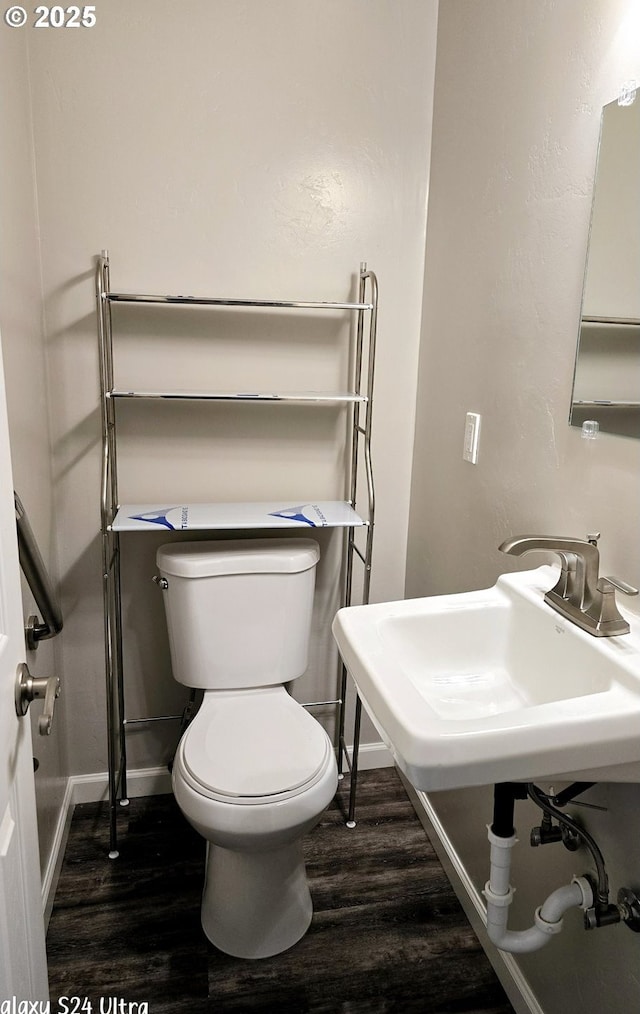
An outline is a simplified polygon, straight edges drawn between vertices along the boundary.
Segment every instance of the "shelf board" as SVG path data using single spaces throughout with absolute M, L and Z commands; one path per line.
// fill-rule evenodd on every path
M 229 298 L 213 298 L 188 295 L 159 295 L 113 292 L 105 292 L 104 297 L 107 301 L 115 303 L 204 306 L 221 306 L 247 308 L 282 308 L 336 310 L 373 310 L 373 304 L 368 302 L 294 301 Z
M 603 324 L 607 324 L 623 326 L 632 326 L 636 327 L 640 326 L 640 319 L 631 317 L 606 317 L 602 316 L 586 315 L 581 318 L 582 323 Z
M 571 404 L 575 408 L 595 408 L 618 409 L 627 409 L 640 408 L 640 401 L 604 400 L 576 400 Z
M 319 403 L 343 403 L 366 402 L 367 397 L 351 392 L 316 391 L 296 392 L 255 392 L 251 391 L 229 392 L 220 391 L 204 392 L 189 390 L 162 391 L 114 389 L 107 393 L 107 397 L 118 399 L 177 400 L 224 401 Z
M 174 531 L 263 529 L 334 527 L 360 527 L 367 524 L 346 501 L 323 501 L 293 504 L 289 501 L 265 502 L 177 504 L 165 501 L 160 503 L 126 504 L 119 507 L 110 530 L 117 532 L 134 531 L 156 531 L 164 529 Z

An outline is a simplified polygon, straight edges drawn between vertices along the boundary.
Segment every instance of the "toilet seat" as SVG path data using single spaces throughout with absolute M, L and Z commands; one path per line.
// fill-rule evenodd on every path
M 280 686 L 238 693 L 210 692 L 206 694 L 198 714 L 182 739 L 180 747 L 183 774 L 193 789 L 206 797 L 234 804 L 276 802 L 304 792 L 323 776 L 332 755 L 331 742 L 321 725 Z

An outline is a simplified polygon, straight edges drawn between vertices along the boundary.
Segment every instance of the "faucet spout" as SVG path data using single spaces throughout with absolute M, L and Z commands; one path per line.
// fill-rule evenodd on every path
M 608 582 L 599 580 L 599 552 L 597 546 L 586 540 L 571 538 L 530 535 L 511 537 L 498 547 L 504 553 L 518 557 L 534 551 L 553 552 L 561 558 L 561 573 L 557 584 L 545 594 L 545 601 L 557 611 L 590 633 L 599 636 L 625 633 L 629 631 L 629 623 L 619 614 Z

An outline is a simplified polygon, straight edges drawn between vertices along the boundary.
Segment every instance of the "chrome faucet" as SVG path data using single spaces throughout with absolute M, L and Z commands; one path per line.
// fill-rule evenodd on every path
M 587 540 L 541 536 L 519 536 L 507 540 L 500 545 L 500 551 L 518 557 L 534 551 L 554 552 L 558 555 L 562 563 L 560 577 L 555 586 L 545 594 L 544 599 L 550 606 L 593 636 L 609 636 L 628 633 L 630 629 L 628 622 L 619 614 L 615 597 L 616 588 L 631 594 L 637 593 L 636 589 L 612 578 L 599 578 L 599 551 L 597 547 L 597 537 Z

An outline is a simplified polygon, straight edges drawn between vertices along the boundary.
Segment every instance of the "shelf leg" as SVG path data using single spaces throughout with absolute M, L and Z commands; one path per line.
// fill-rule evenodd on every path
M 358 758 L 360 738 L 362 706 L 359 696 L 356 696 L 354 727 L 354 736 L 351 768 L 349 805 L 348 818 L 346 822 L 346 826 L 351 829 L 356 827 L 355 812 L 358 769 Z
M 115 535 L 115 546 L 116 550 L 113 580 L 115 647 L 114 648 L 116 689 L 120 777 L 120 806 L 128 806 L 129 802 L 127 790 L 127 754 L 125 720 L 125 710 L 123 668 L 122 630 L 121 576 L 120 571 L 120 537 Z
M 340 703 L 338 713 L 338 726 L 336 739 L 337 745 L 337 756 L 338 776 L 341 780 L 344 776 L 343 766 L 344 760 L 344 741 L 347 688 L 347 670 L 343 663 L 340 667 L 341 671 L 339 695 Z

